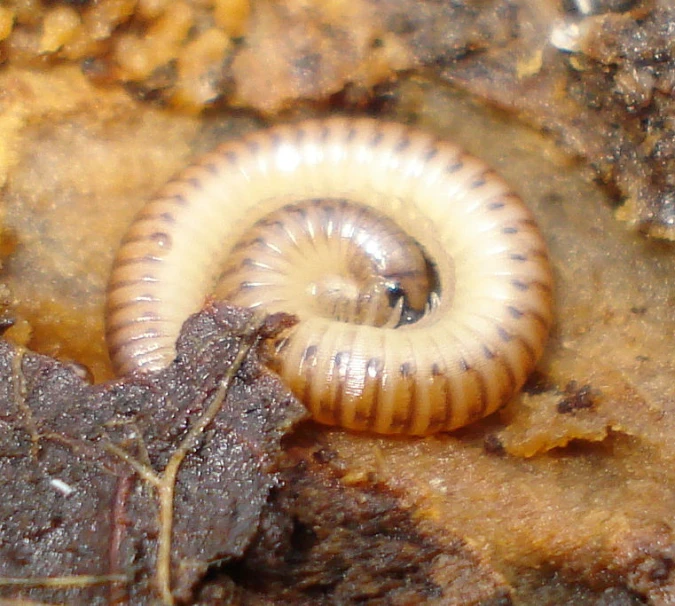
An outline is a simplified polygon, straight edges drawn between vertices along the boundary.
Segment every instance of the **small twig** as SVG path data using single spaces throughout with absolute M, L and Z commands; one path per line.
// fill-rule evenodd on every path
M 161 475 L 156 474 L 150 467 L 140 462 L 122 448 L 111 442 L 105 444 L 105 449 L 114 454 L 126 463 L 144 480 L 158 489 L 161 485 L 162 480 Z
M 130 440 L 134 440 L 135 443 L 138 450 L 137 458 L 140 458 L 142 464 L 151 467 L 150 457 L 145 443 L 141 437 L 141 431 L 134 419 L 111 419 L 104 424 L 104 427 L 109 428 L 117 428 L 121 427 L 126 428 L 131 428 L 131 435 Z
M 60 603 L 52 602 L 48 603 L 44 602 L 40 602 L 32 600 L 25 598 L 0 598 L 0 606 L 67 606 L 66 604 L 59 602 Z
M 119 574 L 111 575 L 81 575 L 46 577 L 32 577 L 28 578 L 8 577 L 0 577 L 0 587 L 39 587 L 62 588 L 77 588 L 112 583 L 129 581 L 126 576 Z

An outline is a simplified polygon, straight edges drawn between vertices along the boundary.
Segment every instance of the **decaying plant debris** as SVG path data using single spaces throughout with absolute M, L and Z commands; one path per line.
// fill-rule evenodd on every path
M 158 374 L 136 376 L 99 386 L 90 385 L 69 368 L 50 359 L 0 342 L 0 365 L 4 378 L 0 399 L 3 430 L 0 436 L 0 480 L 5 497 L 0 505 L 0 596 L 66 603 L 185 603 L 218 604 L 226 594 L 231 604 L 267 599 L 310 604 L 322 593 L 347 604 L 368 598 L 390 603 L 448 603 L 449 596 L 463 596 L 463 603 L 479 604 L 491 599 L 508 599 L 509 587 L 460 538 L 442 539 L 419 530 L 413 516 L 389 489 L 349 479 L 327 466 L 330 456 L 318 447 L 292 449 L 281 457 L 280 440 L 307 412 L 260 363 L 256 345 L 289 324 L 288 318 L 255 319 L 250 312 L 214 305 L 185 324 L 174 365 Z

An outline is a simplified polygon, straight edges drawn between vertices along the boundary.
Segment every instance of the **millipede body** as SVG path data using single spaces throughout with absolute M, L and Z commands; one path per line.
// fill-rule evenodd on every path
M 272 365 L 319 422 L 375 432 L 420 435 L 455 429 L 494 412 L 520 389 L 542 353 L 552 319 L 552 278 L 546 247 L 530 211 L 494 171 L 456 146 L 402 125 L 367 119 L 332 118 L 274 127 L 227 142 L 183 171 L 141 210 L 125 235 L 115 259 L 107 293 L 106 336 L 113 365 L 119 373 L 165 368 L 175 357 L 175 342 L 185 318 L 199 310 L 212 293 L 235 304 L 271 312 L 284 311 L 298 316 L 300 322 L 272 343 Z

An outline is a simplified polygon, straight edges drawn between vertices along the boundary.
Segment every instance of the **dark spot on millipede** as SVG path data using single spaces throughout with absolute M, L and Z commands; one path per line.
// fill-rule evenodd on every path
M 463 167 L 463 163 L 461 160 L 457 159 L 452 162 L 447 164 L 445 168 L 445 172 L 450 174 L 454 173 L 458 171 Z
M 357 132 L 355 127 L 352 126 L 348 128 L 345 138 L 345 141 L 348 143 L 352 142 L 355 137 Z
M 197 177 L 189 177 L 185 179 L 185 182 L 189 184 L 194 189 L 200 190 L 204 187 L 203 186 L 202 180 Z
M 241 261 L 240 266 L 241 267 L 257 267 L 258 265 L 258 261 L 250 257 L 246 257 Z M 224 271 L 222 275 L 223 277 L 233 272 L 235 270 L 230 270 L 232 271 Z
M 320 130 L 319 133 L 318 139 L 321 143 L 325 143 L 330 133 L 330 129 L 327 125 L 323 125 Z
M 513 278 L 510 282 L 513 287 L 522 292 L 526 291 L 529 289 L 529 285 L 526 283 L 518 279 Z
M 333 220 L 337 213 L 338 213 L 339 209 L 332 205 L 323 205 L 319 207 L 327 221 Z
M 399 370 L 400 376 L 407 379 L 414 375 L 414 369 L 413 365 L 409 362 L 401 363 Z
M 236 152 L 232 151 L 227 151 L 223 154 L 226 159 L 230 165 L 233 165 L 237 163 L 238 159 L 238 155 Z
M 273 148 L 275 149 L 279 147 L 282 141 L 282 138 L 280 134 L 276 132 L 272 132 L 270 135 L 270 140 Z
M 395 147 L 396 152 L 402 152 L 405 150 L 410 146 L 411 142 L 410 137 L 407 135 L 403 135 L 403 136 L 398 142 Z
M 425 162 L 428 162 L 432 160 L 438 153 L 438 148 L 434 145 L 424 152 L 422 156 Z
M 258 225 L 265 228 L 282 227 L 285 223 L 280 219 L 272 217 L 273 218 L 265 218 L 260 220 Z
M 384 138 L 384 134 L 380 131 L 378 130 L 373 136 L 370 142 L 371 147 L 376 147 L 381 143 Z
M 510 315 L 515 319 L 520 319 L 524 315 L 522 311 L 513 306 L 509 305 L 507 309 Z
M 471 370 L 471 367 L 467 360 L 463 357 L 460 357 L 458 363 L 461 371 L 464 372 Z
M 306 131 L 301 127 L 297 128 L 296 127 L 295 139 L 298 144 L 302 144 L 306 137 Z
M 217 175 L 219 172 L 219 166 L 214 162 L 208 162 L 202 165 L 206 170 L 206 171 L 212 175 Z
M 505 206 L 505 202 L 501 201 L 495 201 L 488 204 L 487 207 L 490 210 L 499 210 L 504 208 Z
M 483 344 L 482 347 L 483 354 L 486 359 L 494 359 L 496 355 L 490 348 Z
M 348 364 L 350 359 L 351 355 L 349 351 L 341 351 L 335 353 L 334 358 L 335 363 L 340 369 L 344 365 Z
M 168 233 L 164 232 L 155 232 L 148 238 L 151 240 L 159 247 L 166 250 L 170 250 L 172 246 L 172 238 Z
M 294 206 L 291 212 L 296 215 L 299 216 L 302 220 L 306 220 L 308 215 L 308 214 L 307 210 L 303 207 L 299 206 Z M 320 201 L 315 201 L 315 204 L 319 205 L 321 201 L 319 200 Z
M 256 283 L 248 281 L 241 281 L 239 285 L 239 289 L 241 290 L 245 290 L 247 289 L 256 287 L 257 285 Z
M 261 235 L 257 237 L 252 239 L 248 242 L 242 242 L 242 248 L 249 246 L 266 246 L 267 242 Z M 232 250 L 237 250 L 240 246 L 235 246 Z
M 259 153 L 260 149 L 260 145 L 259 141 L 255 140 L 250 140 L 250 139 L 246 141 L 246 146 L 249 151 L 253 154 L 256 155 Z
M 181 194 L 175 194 L 165 199 L 168 201 L 179 206 L 185 207 L 189 204 L 188 200 Z
M 508 226 L 507 227 L 503 227 L 501 231 L 504 234 L 515 234 L 519 233 L 518 227 Z
M 288 347 L 289 343 L 289 339 L 286 337 L 280 339 L 275 342 L 274 346 L 275 352 L 277 355 L 281 353 Z
M 510 259 L 514 261 L 523 262 L 527 261 L 527 256 L 520 253 L 511 253 L 509 256 Z
M 481 175 L 481 176 L 471 182 L 469 186 L 470 189 L 477 189 L 485 185 L 486 183 L 486 179 L 484 175 Z
M 317 345 L 310 345 L 303 351 L 302 358 L 302 363 L 315 359 L 318 349 Z
M 367 362 L 366 369 L 367 375 L 371 378 L 375 378 L 379 376 L 383 369 L 383 361 L 379 358 L 372 358 Z
M 432 376 L 436 377 L 441 376 L 444 374 L 441 369 L 440 365 L 438 363 L 434 362 L 431 367 L 431 372 Z
M 510 342 L 513 338 L 513 336 L 501 326 L 497 326 L 497 332 L 501 340 L 505 342 Z

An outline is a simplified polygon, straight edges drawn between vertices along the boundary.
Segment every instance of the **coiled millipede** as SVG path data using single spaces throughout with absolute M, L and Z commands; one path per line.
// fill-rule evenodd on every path
M 175 341 L 184 320 L 214 291 L 234 304 L 296 314 L 299 323 L 273 343 L 273 366 L 319 422 L 375 432 L 420 435 L 457 428 L 496 411 L 520 389 L 542 352 L 552 319 L 552 278 L 546 247 L 529 210 L 496 173 L 456 146 L 405 126 L 366 119 L 331 118 L 275 127 L 229 141 L 182 172 L 142 209 L 125 235 L 115 260 L 107 294 L 107 338 L 112 361 L 118 373 L 165 368 L 175 356 Z

